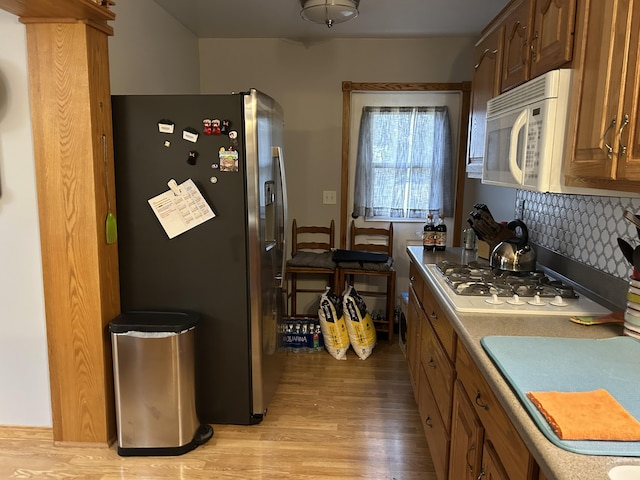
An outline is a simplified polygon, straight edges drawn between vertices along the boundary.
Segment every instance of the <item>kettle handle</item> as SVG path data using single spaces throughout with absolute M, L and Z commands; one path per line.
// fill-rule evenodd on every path
M 507 228 L 515 232 L 516 227 L 520 227 L 522 232 L 520 236 L 515 235 L 513 239 L 516 239 L 520 245 L 526 245 L 528 242 L 528 230 L 524 222 L 518 219 L 508 222 Z

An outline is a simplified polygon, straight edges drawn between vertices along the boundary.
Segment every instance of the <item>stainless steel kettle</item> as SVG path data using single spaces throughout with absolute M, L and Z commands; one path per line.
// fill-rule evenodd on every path
M 517 272 L 528 272 L 536 270 L 536 253 L 531 247 L 528 242 L 528 231 L 526 225 L 520 220 L 513 220 L 506 226 L 515 233 L 519 226 L 521 232 L 520 235 L 503 241 L 496 245 L 493 250 L 490 257 L 490 267 L 501 270 Z

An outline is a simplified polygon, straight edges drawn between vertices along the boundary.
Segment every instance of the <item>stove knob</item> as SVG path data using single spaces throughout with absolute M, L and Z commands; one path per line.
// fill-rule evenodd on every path
M 549 303 L 554 306 L 563 307 L 568 306 L 568 302 L 567 302 L 559 295 L 557 296 L 555 296 L 554 300 Z
M 504 303 L 503 301 L 498 298 L 497 294 L 492 294 L 491 298 L 486 299 L 485 301 L 490 304 L 494 305 L 498 305 Z
M 528 301 L 527 303 L 531 305 L 542 306 L 546 304 L 546 302 L 543 302 L 540 297 L 540 295 L 536 294 L 533 298 L 533 299 Z
M 507 300 L 507 304 L 508 303 L 512 305 L 522 305 L 526 302 L 521 301 L 519 295 L 515 294 L 514 294 L 511 299 Z

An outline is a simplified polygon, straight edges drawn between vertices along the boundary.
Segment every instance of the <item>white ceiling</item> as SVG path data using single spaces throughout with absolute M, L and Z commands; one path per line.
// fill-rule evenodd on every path
M 507 4 L 509 0 L 361 0 L 358 17 L 345 23 L 335 25 L 330 29 L 324 25 L 314 24 L 300 18 L 300 0 L 154 0 L 158 4 L 200 38 L 276 38 L 311 39 L 356 37 L 367 38 L 389 38 L 441 36 L 478 35 L 493 17 Z

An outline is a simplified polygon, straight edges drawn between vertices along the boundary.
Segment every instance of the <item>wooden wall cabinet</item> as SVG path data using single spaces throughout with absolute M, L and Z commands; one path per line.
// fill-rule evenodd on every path
M 503 20 L 505 31 L 505 39 L 501 86 L 503 92 L 523 83 L 528 80 L 565 64 L 572 59 L 576 13 L 576 0 L 515 0 L 507 11 Z
M 530 78 L 530 54 L 529 50 L 530 40 L 530 34 L 532 22 L 532 9 L 535 0 L 516 0 L 511 6 L 503 21 L 505 32 L 504 50 L 501 83 L 501 91 L 506 91 L 524 82 Z
M 486 105 L 488 100 L 530 79 L 567 64 L 573 57 L 574 36 L 576 17 L 576 0 L 514 0 L 487 28 L 475 48 L 469 124 L 466 173 L 469 178 L 481 178 L 485 139 Z
M 573 94 L 569 130 L 569 147 L 565 169 L 568 185 L 636 192 L 640 191 L 640 69 L 638 46 L 640 39 L 640 2 L 636 0 L 588 0 L 581 3 L 578 10 L 578 27 L 576 33 L 576 68 L 572 84 Z
M 557 68 L 571 61 L 573 57 L 576 14 L 576 0 L 535 0 L 534 17 L 530 52 L 531 56 L 530 78 L 534 78 L 553 69 Z
M 474 68 L 472 80 L 471 103 L 470 107 L 468 141 L 468 148 L 466 172 L 469 178 L 481 178 L 484 153 L 486 126 L 486 109 L 488 100 L 499 94 L 501 90 L 501 75 L 504 34 L 504 26 L 497 26 L 485 34 L 475 46 L 474 55 Z

